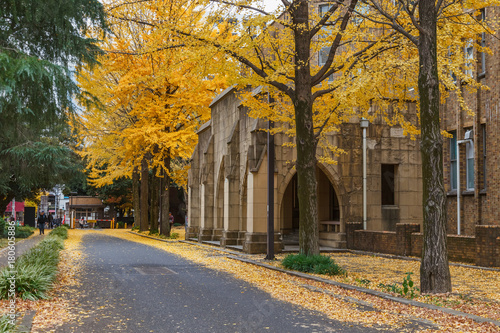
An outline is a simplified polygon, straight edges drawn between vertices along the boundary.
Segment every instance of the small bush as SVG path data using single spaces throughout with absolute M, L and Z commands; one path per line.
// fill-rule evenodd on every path
M 171 233 L 170 235 L 170 239 L 177 239 L 179 236 L 179 234 L 177 233 Z
M 27 238 L 33 234 L 35 229 L 36 228 L 34 228 L 27 226 L 20 227 L 16 226 L 15 229 L 15 237 L 20 239 L 21 238 Z M 8 236 L 8 228 L 5 228 L 4 226 L 3 237 L 7 238 Z
M 139 226 L 133 226 L 131 230 L 132 231 L 138 231 L 140 229 Z
M 318 274 L 335 275 L 345 275 L 348 273 L 346 271 L 334 262 L 334 260 L 327 256 L 319 255 L 307 256 L 303 254 L 296 255 L 289 255 L 283 259 L 282 264 L 284 268 L 305 272 Z
M 414 286 L 414 283 L 411 277 L 412 272 L 406 272 L 407 276 L 403 280 L 402 287 L 395 283 L 388 285 L 381 283 L 378 284 L 378 287 L 387 292 L 390 292 L 398 294 L 404 297 L 412 299 L 416 297 L 420 291 L 418 287 Z
M 122 221 L 118 221 L 117 224 L 118 228 L 124 228 L 125 224 L 126 223 Z
M 54 229 L 50 232 L 49 236 L 53 237 L 57 236 L 62 238 L 63 239 L 67 239 L 68 235 L 68 229 L 60 226 Z
M 67 224 L 62 224 L 60 227 L 68 229 L 70 229 L 70 226 Z
M 182 224 L 178 223 L 174 223 L 173 226 L 175 227 L 182 226 Z

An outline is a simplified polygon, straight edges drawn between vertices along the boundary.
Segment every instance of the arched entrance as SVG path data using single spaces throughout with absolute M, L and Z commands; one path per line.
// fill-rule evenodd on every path
M 316 175 L 318 186 L 318 209 L 319 231 L 339 232 L 340 228 L 341 212 L 338 197 L 334 187 L 323 170 L 316 168 Z M 299 208 L 297 192 L 298 190 L 296 172 L 291 178 L 284 192 L 281 204 L 281 232 L 283 236 L 284 245 L 291 245 L 298 244 L 299 214 Z

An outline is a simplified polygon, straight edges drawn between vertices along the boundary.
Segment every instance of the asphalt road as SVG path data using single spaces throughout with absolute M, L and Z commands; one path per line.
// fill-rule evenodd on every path
M 113 332 L 117 331 L 138 333 L 147 332 L 344 332 L 380 332 L 372 328 L 367 328 L 331 320 L 322 314 L 271 298 L 268 294 L 227 274 L 208 269 L 156 248 L 108 236 L 92 234 L 84 236 L 84 251 L 87 255 L 81 279 L 82 285 L 78 291 L 77 302 L 81 312 L 78 319 L 59 327 L 55 332 Z

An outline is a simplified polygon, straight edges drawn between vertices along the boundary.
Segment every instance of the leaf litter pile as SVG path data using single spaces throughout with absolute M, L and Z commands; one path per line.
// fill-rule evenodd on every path
M 265 291 L 277 299 L 321 312 L 333 319 L 348 323 L 354 323 L 373 327 L 382 330 L 390 328 L 400 331 L 445 332 L 500 332 L 500 328 L 490 323 L 479 323 L 471 319 L 438 311 L 406 305 L 356 291 L 347 290 L 324 283 L 309 280 L 234 260 L 222 255 L 218 248 L 200 247 L 174 241 L 160 241 L 140 236 L 120 229 L 98 231 L 104 234 L 144 244 L 167 251 L 214 270 L 225 272 Z M 430 297 L 418 295 L 417 301 L 453 308 L 465 312 L 497 320 L 500 320 L 500 296 L 498 287 L 500 283 L 500 273 L 496 271 L 485 271 L 471 268 L 451 266 L 454 294 Z M 412 278 L 418 285 L 419 277 L 419 262 L 384 258 L 346 253 L 331 254 L 333 259 L 348 271 L 348 276 L 328 277 L 333 280 L 380 290 L 379 284 L 387 285 L 402 282 L 407 272 L 413 272 Z M 262 260 L 263 255 L 245 257 L 257 260 Z M 282 259 L 284 255 L 279 255 L 278 259 Z M 279 265 L 279 260 L 273 264 Z

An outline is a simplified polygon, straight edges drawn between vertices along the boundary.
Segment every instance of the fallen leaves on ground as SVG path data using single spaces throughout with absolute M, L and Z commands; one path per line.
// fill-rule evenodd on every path
M 100 233 L 152 246 L 172 253 L 212 269 L 225 272 L 245 281 L 267 292 L 278 299 L 321 312 L 336 320 L 373 326 L 382 330 L 388 327 L 402 331 L 415 331 L 418 324 L 420 331 L 461 332 L 500 332 L 499 328 L 493 324 L 476 322 L 471 319 L 455 316 L 438 311 L 410 306 L 355 291 L 346 290 L 332 285 L 312 281 L 233 260 L 221 255 L 217 248 L 200 247 L 178 242 L 161 242 L 119 229 L 97 231 Z M 408 271 L 414 271 L 414 280 L 418 281 L 418 262 L 382 258 L 349 254 L 336 254 L 332 257 L 350 272 L 348 279 L 335 277 L 342 282 L 357 284 L 356 280 L 361 278 L 370 280 L 370 284 L 401 282 Z M 474 295 L 475 300 L 483 305 L 469 307 L 472 312 L 483 313 L 482 306 L 491 306 L 493 310 L 484 312 L 489 314 L 497 310 L 499 305 L 496 296 L 491 296 L 491 292 L 498 286 L 498 272 L 479 271 L 472 268 L 452 267 L 452 273 L 455 289 L 470 297 Z M 472 281 L 477 278 L 479 285 L 472 286 Z M 359 305 L 358 301 L 352 302 L 355 298 L 367 306 Z M 444 298 L 453 300 L 452 295 Z M 482 296 L 490 296 L 481 301 Z M 468 307 L 462 307 L 462 311 Z

